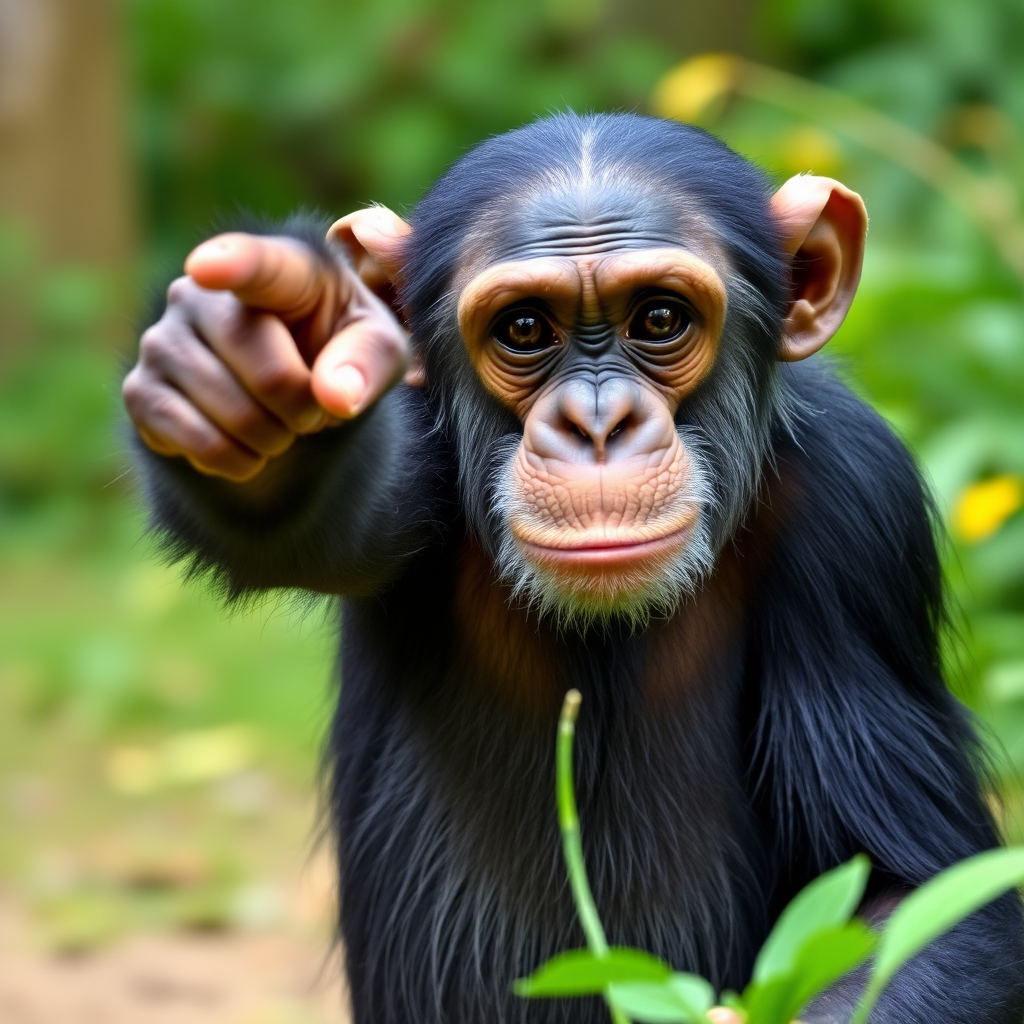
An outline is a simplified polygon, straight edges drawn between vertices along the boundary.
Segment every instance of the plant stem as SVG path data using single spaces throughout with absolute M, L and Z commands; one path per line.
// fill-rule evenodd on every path
M 581 702 L 579 690 L 572 689 L 566 694 L 559 722 L 556 759 L 556 790 L 559 824 L 561 832 L 564 856 L 575 905 L 590 951 L 596 956 L 605 956 L 608 952 L 608 943 L 591 893 L 583 858 L 574 788 L 572 761 L 575 724 Z
M 573 779 L 572 760 L 575 724 L 582 698 L 578 690 L 572 689 L 566 694 L 559 722 L 556 752 L 556 796 L 564 856 L 575 906 L 591 953 L 599 957 L 608 956 L 609 949 L 604 930 L 590 888 L 583 857 Z M 629 1024 L 629 1020 L 606 994 L 605 998 L 614 1024 Z
M 858 1003 L 851 1018 L 851 1024 L 867 1024 L 868 1017 L 877 1001 L 878 992 L 872 990 L 870 982 L 868 986 Z

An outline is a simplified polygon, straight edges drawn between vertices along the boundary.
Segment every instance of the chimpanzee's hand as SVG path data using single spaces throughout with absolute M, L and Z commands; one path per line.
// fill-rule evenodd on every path
M 138 361 L 124 381 L 123 392 L 128 412 L 145 444 L 162 455 L 183 456 L 198 471 L 240 482 L 258 475 L 269 459 L 286 451 L 299 434 L 308 434 L 359 414 L 402 378 L 408 363 L 408 336 L 388 307 L 341 261 L 329 264 L 300 241 L 284 237 L 263 237 L 235 233 L 217 236 L 196 247 L 185 263 L 186 276 L 171 283 L 164 317 L 142 335 Z

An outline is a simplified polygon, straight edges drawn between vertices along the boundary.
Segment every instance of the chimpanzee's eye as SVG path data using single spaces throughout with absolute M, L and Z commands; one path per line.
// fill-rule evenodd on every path
M 674 340 L 686 332 L 692 321 L 692 316 L 689 309 L 683 301 L 673 296 L 656 296 L 644 300 L 637 306 L 630 321 L 626 332 L 628 337 L 633 340 L 656 342 L 665 342 Z
M 545 315 L 538 310 L 527 307 L 522 307 L 504 313 L 496 320 L 492 329 L 492 335 L 499 344 L 513 352 L 525 354 L 537 353 L 557 343 L 558 339 L 553 327 Z

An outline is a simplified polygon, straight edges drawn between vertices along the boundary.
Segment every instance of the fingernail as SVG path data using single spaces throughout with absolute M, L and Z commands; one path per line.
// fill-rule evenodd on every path
M 222 256 L 230 250 L 231 246 L 229 242 L 222 239 L 213 239 L 202 243 L 191 252 L 190 259 L 218 258 Z
M 345 364 L 336 368 L 332 375 L 332 384 L 345 400 L 351 412 L 356 412 L 364 398 L 367 388 L 366 380 L 360 370 L 350 364 Z

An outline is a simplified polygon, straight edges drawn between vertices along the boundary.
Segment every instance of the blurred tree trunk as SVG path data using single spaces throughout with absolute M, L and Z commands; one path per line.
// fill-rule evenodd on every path
M 731 52 L 754 56 L 754 18 L 757 6 L 756 0 L 717 0 L 713 3 L 693 3 L 686 0 L 608 0 L 608 22 L 613 29 L 627 29 L 647 35 L 676 50 L 681 60 L 701 52 Z
M 31 290 L 40 273 L 59 266 L 90 267 L 118 280 L 129 266 L 134 250 L 134 199 L 126 141 L 122 57 L 116 0 L 0 0 L 0 272 L 8 284 L 0 298 L 0 360 L 10 356 L 31 338 Z

